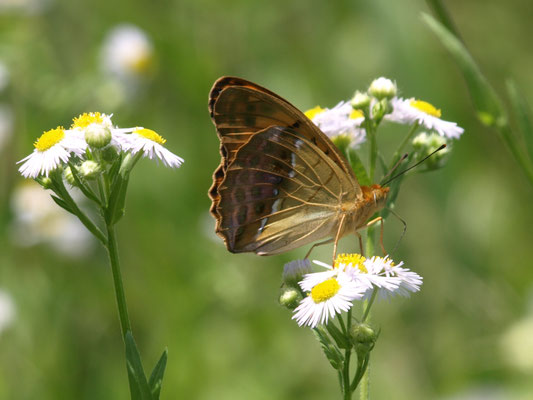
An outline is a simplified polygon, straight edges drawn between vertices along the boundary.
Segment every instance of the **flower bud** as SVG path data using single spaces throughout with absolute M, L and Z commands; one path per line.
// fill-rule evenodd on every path
M 85 160 L 81 165 L 79 169 L 80 174 L 86 179 L 90 180 L 98 176 L 101 172 L 101 168 L 99 164 L 97 162 L 89 160 Z
M 359 92 L 361 91 L 356 91 L 351 101 L 351 104 L 354 109 L 363 109 L 367 108 L 370 104 L 371 99 L 370 98 L 367 93 Z
M 282 278 L 284 284 L 290 287 L 299 288 L 298 282 L 302 280 L 303 276 L 308 273 L 312 272 L 310 263 L 308 259 L 304 259 L 302 260 L 295 260 L 285 264 L 283 273 Z
M 368 325 L 363 323 L 353 325 L 350 330 L 350 337 L 354 346 L 354 348 L 358 356 L 358 359 L 362 359 L 372 350 L 377 339 L 377 335 L 373 329 Z
M 101 149 L 100 153 L 103 160 L 108 163 L 111 164 L 116 160 L 118 156 L 118 152 L 116 148 L 115 147 L 111 145 L 112 146 L 106 146 L 105 148 Z
M 280 295 L 279 300 L 280 305 L 285 307 L 290 310 L 294 310 L 302 299 L 302 296 L 299 291 L 292 287 L 288 287 L 283 289 Z
M 85 130 L 85 139 L 87 143 L 91 147 L 100 149 L 108 145 L 111 141 L 112 136 L 109 127 L 102 124 L 93 123 L 88 126 Z
M 66 183 L 70 184 L 72 186 L 77 186 L 77 184 L 75 180 L 70 166 L 68 166 L 64 169 L 63 174 L 64 179 L 68 182 Z
M 52 179 L 49 177 L 44 176 L 40 176 L 35 179 L 44 189 L 50 189 L 52 186 Z
M 397 88 L 395 83 L 389 79 L 382 77 L 379 78 L 374 80 L 371 84 L 369 88 L 369 93 L 373 96 L 380 100 L 385 98 L 390 99 L 397 95 Z
M 422 132 L 413 139 L 412 144 L 417 155 L 417 159 L 420 160 L 428 156 L 444 144 L 448 144 L 446 138 L 435 133 L 427 134 L 426 132 Z M 449 144 L 447 147 L 434 154 L 424 162 L 428 170 L 434 170 L 443 167 L 446 157 L 450 150 Z

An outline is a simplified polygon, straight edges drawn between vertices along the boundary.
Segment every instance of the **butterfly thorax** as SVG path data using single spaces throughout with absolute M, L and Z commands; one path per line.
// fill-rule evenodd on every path
M 361 186 L 362 192 L 362 198 L 357 199 L 356 202 L 345 208 L 343 211 L 347 214 L 347 218 L 343 234 L 352 233 L 364 226 L 369 219 L 377 212 L 385 207 L 389 189 L 389 187 L 382 187 L 379 185 L 375 184 L 370 186 Z

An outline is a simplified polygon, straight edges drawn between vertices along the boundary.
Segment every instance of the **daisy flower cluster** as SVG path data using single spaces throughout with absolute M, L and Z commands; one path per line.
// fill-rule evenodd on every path
M 141 127 L 127 128 L 118 128 L 112 124 L 111 115 L 95 112 L 81 114 L 75 118 L 69 129 L 59 126 L 43 133 L 34 143 L 34 151 L 17 163 L 22 164 L 18 171 L 26 178 L 48 177 L 51 172 L 62 168 L 68 172 L 68 168 L 75 164 L 84 177 L 91 178 L 102 170 L 102 160 L 112 161 L 122 155 L 129 153 L 138 157 L 142 156 L 161 161 L 167 167 L 179 167 L 184 160 L 163 147 L 166 140 L 158 134 L 152 130 Z
M 431 132 L 435 132 L 446 140 L 459 138 L 464 130 L 455 123 L 441 118 L 443 112 L 428 102 L 413 98 L 399 98 L 396 83 L 389 79 L 381 77 L 372 82 L 365 92 L 357 91 L 350 101 L 342 101 L 330 109 L 318 106 L 306 111 L 305 115 L 339 146 L 347 144 L 353 148 L 357 148 L 366 141 L 369 129 L 373 131 L 382 120 L 411 126 L 422 127 Z
M 297 322 L 299 326 L 309 326 L 314 329 L 318 324 L 326 324 L 338 314 L 348 311 L 356 300 L 368 299 L 375 296 L 385 299 L 395 296 L 409 296 L 410 293 L 419 291 L 423 278 L 403 266 L 403 261 L 396 264 L 387 256 L 366 258 L 359 254 L 341 254 L 336 259 L 333 266 L 319 261 L 312 261 L 317 265 L 326 269 L 318 272 L 308 272 L 311 266 L 307 263 L 307 268 L 302 268 L 302 265 L 306 265 L 304 261 L 293 262 L 286 265 L 284 275 L 293 277 L 293 279 L 283 281 L 288 285 L 293 283 L 295 274 L 302 277 L 298 284 L 303 298 L 295 308 L 293 317 Z

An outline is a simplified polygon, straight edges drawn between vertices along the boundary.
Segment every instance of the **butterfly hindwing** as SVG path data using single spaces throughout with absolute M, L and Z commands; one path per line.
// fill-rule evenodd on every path
M 253 251 L 259 254 L 274 254 L 297 247 L 335 233 L 339 209 L 342 202 L 355 201 L 355 193 L 351 188 L 353 184 L 347 175 L 321 150 L 298 131 L 290 128 L 274 126 L 255 133 L 246 144 L 241 147 L 226 171 L 224 179 L 218 189 L 220 200 L 215 211 L 220 219 L 216 232 L 224 237 L 228 249 L 233 252 L 246 252 Z

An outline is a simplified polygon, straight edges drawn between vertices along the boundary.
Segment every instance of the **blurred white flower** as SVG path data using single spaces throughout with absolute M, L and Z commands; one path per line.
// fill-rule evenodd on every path
M 305 112 L 305 115 L 316 125 L 320 128 L 320 130 L 333 140 L 344 138 L 349 141 L 350 146 L 354 148 L 358 148 L 360 144 L 364 142 L 366 138 L 366 132 L 361 126 L 364 120 L 364 114 L 359 110 L 354 110 L 350 102 L 341 101 L 333 109 L 323 109 L 318 106 Z
M 12 109 L 8 106 L 0 103 L 0 153 L 5 145 L 13 134 L 14 120 Z
M 7 67 L 4 63 L 0 61 L 0 91 L 3 91 L 8 85 L 10 80 L 9 71 Z M 0 5 L 1 3 L 4 0 L 0 0 Z
M 392 113 L 386 115 L 385 119 L 396 123 L 411 125 L 416 122 L 427 129 L 433 130 L 439 133 L 440 135 L 450 139 L 458 139 L 465 130 L 460 127 L 454 122 L 446 121 L 441 119 L 441 110 L 436 108 L 428 102 L 412 99 L 393 98 L 391 102 L 393 109 Z
M 11 205 L 14 217 L 10 227 L 11 238 L 14 244 L 24 247 L 28 247 L 42 243 L 51 245 L 54 249 L 62 254 L 74 257 L 80 257 L 86 254 L 93 243 L 93 238 L 77 218 L 59 207 L 52 200 L 48 191 L 44 190 L 40 185 L 33 181 L 25 181 L 13 190 Z M 79 203 L 79 192 L 74 191 L 70 194 Z
M 78 131 L 70 130 L 64 130 L 61 126 L 45 132 L 35 141 L 34 145 L 35 149 L 31 154 L 17 163 L 23 163 L 18 171 L 26 178 L 35 178 L 41 175 L 48 176 L 50 171 L 55 170 L 62 163 L 67 163 L 71 156 L 71 153 L 80 156 L 86 151 L 87 145 L 83 137 Z
M 37 14 L 43 12 L 47 6 L 51 3 L 51 0 L 0 0 L 0 13 L 14 13 Z
M 13 322 L 15 318 L 16 314 L 15 305 L 11 295 L 2 289 L 0 289 L 0 334 L 4 330 L 8 328 Z
M 154 51 L 152 43 L 144 31 L 134 25 L 128 24 L 121 24 L 112 29 L 105 39 L 101 52 L 102 66 L 105 71 L 118 78 L 128 80 L 141 78 L 149 72 L 153 62 Z
M 501 338 L 500 345 L 502 355 L 507 364 L 516 369 L 528 374 L 533 373 L 533 314 L 512 324 L 502 336 Z

